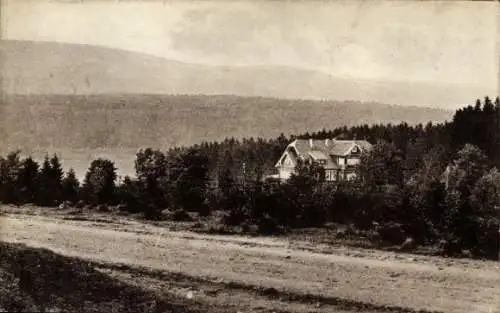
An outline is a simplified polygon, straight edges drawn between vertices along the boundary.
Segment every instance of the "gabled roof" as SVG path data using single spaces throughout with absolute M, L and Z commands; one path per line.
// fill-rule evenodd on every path
M 355 143 L 362 148 L 363 151 L 367 151 L 371 150 L 372 146 L 368 141 L 364 140 L 354 140 Z
M 332 148 L 328 150 L 331 155 L 337 155 L 339 156 L 348 154 L 348 153 L 355 145 L 356 144 L 352 141 L 336 141 Z
M 316 160 L 327 160 L 327 164 L 322 165 L 326 168 L 337 168 L 336 164 L 332 160 L 331 156 L 344 156 L 350 153 L 350 152 L 356 145 L 363 151 L 367 151 L 371 149 L 372 145 L 365 140 L 340 140 L 330 139 L 322 140 L 302 139 L 298 139 L 288 144 L 287 150 L 293 147 L 297 152 L 299 158 L 311 157 Z M 279 166 L 279 162 L 275 166 Z
M 295 147 L 300 155 L 307 155 L 311 151 L 320 151 L 324 154 L 329 155 L 339 155 L 337 156 L 347 155 L 353 147 L 357 145 L 362 151 L 366 151 L 371 149 L 371 144 L 365 140 L 338 140 L 334 139 L 318 140 L 302 139 L 298 139 L 293 142 L 290 145 Z
M 311 150 L 313 151 L 309 151 L 308 154 L 310 156 L 315 160 L 327 160 L 328 158 L 329 157 L 322 152 L 323 151 L 315 150 Z

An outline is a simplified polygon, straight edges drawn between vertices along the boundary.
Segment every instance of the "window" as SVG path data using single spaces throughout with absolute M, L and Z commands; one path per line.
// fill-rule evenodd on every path
M 333 170 L 329 170 L 325 171 L 325 180 L 327 181 L 331 181 L 335 180 L 335 175 Z

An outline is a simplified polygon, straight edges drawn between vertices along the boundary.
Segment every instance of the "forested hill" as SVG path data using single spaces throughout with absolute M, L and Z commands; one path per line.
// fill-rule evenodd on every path
M 182 145 L 190 145 L 206 141 L 220 141 L 226 138 L 248 138 L 252 137 L 273 138 L 282 133 L 290 135 L 348 126 L 378 123 L 390 123 L 397 124 L 403 121 L 412 124 L 432 122 L 441 122 L 452 118 L 453 112 L 444 110 L 419 107 L 392 106 L 376 103 L 300 100 L 288 100 L 272 98 L 227 96 L 183 95 L 4 95 L 1 125 L 5 136 L 3 142 L 9 148 L 72 148 L 87 149 L 120 147 L 124 148 L 155 147 L 161 149 Z

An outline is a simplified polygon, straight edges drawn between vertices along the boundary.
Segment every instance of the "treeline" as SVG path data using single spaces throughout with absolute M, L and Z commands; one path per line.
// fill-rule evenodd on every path
M 40 167 L 31 157 L 22 158 L 16 151 L 0 159 L 0 201 L 13 204 L 34 203 L 43 206 L 53 206 L 65 201 L 79 206 L 100 207 L 117 206 L 130 212 L 142 213 L 148 218 L 159 218 L 166 209 L 177 219 L 187 218 L 187 212 L 195 212 L 202 217 L 220 211 L 220 222 L 228 227 L 255 228 L 262 233 L 281 232 L 293 228 L 323 225 L 330 222 L 352 225 L 352 229 L 372 232 L 373 240 L 381 243 L 418 245 L 439 244 L 445 254 L 470 253 L 477 256 L 495 258 L 498 254 L 498 210 L 500 206 L 500 175 L 497 170 L 499 145 L 497 128 L 500 111 L 500 102 L 485 97 L 484 101 L 457 111 L 452 121 L 445 123 L 410 126 L 405 123 L 397 125 L 377 125 L 335 129 L 288 138 L 283 135 L 271 140 L 258 139 L 228 140 L 172 149 L 166 152 L 150 149 L 138 151 L 135 162 L 136 178 L 126 177 L 117 183 L 116 169 L 112 160 L 98 159 L 92 162 L 81 186 L 71 169 L 65 174 L 57 156 L 47 157 Z M 274 164 L 290 141 L 297 137 L 330 138 L 337 137 L 366 139 L 375 144 L 372 152 L 363 156 L 356 180 L 349 182 L 327 183 L 323 181 L 322 169 L 314 164 L 300 164 L 295 175 L 285 183 L 266 182 L 261 178 L 272 172 Z

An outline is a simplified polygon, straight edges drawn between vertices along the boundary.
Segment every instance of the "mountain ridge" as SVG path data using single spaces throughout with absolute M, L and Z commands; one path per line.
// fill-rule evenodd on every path
M 350 99 L 356 101 L 372 100 L 396 105 L 439 106 L 457 107 L 491 93 L 474 87 L 406 82 L 373 81 L 364 79 L 339 78 L 319 71 L 280 65 L 228 66 L 188 63 L 137 52 L 87 45 L 50 42 L 41 42 L 2 40 L 0 44 L 0 58 L 2 62 L 2 90 L 7 93 L 18 94 L 110 94 L 128 92 L 132 93 L 175 94 L 231 94 L 248 97 L 259 96 L 293 99 L 330 100 Z

